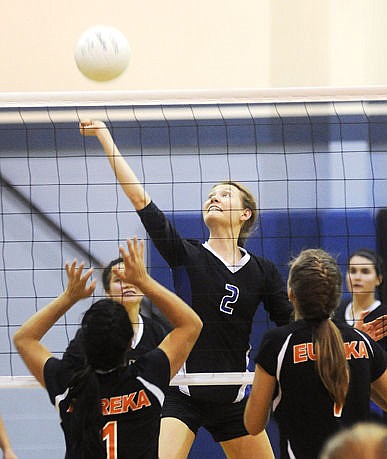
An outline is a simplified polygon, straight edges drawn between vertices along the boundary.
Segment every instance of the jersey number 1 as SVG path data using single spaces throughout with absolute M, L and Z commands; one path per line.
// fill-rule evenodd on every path
M 117 421 L 110 421 L 105 424 L 102 431 L 102 439 L 107 441 L 106 442 L 107 459 L 118 459 L 117 452 Z

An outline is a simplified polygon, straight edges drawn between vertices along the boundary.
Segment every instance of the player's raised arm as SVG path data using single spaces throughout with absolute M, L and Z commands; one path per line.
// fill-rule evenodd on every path
M 147 206 L 151 200 L 150 196 L 146 192 L 134 172 L 121 154 L 113 139 L 109 130 L 106 126 L 104 122 L 96 120 L 84 120 L 80 122 L 80 131 L 83 136 L 96 136 L 100 142 L 105 152 L 111 166 L 123 190 L 130 200 L 136 210 L 140 210 Z
M 71 265 L 66 262 L 66 269 L 68 277 L 68 285 L 64 292 L 50 303 L 30 317 L 16 332 L 13 339 L 15 345 L 29 370 L 42 386 L 45 386 L 43 370 L 46 362 L 52 355 L 50 351 L 40 342 L 42 338 L 48 331 L 59 319 L 63 315 L 75 304 L 81 299 L 89 297 L 93 293 L 96 286 L 96 281 L 88 282 L 93 271 L 92 267 L 83 274 L 84 262 L 77 266 L 77 262 L 75 259 Z
M 139 244 L 135 236 L 132 243 L 129 239 L 127 242 L 127 251 L 124 247 L 120 247 L 120 252 L 124 262 L 124 271 L 117 268 L 113 268 L 115 274 L 125 281 L 130 282 L 138 286 L 165 315 L 174 328 L 164 339 L 159 346 L 166 354 L 170 362 L 171 372 L 171 378 L 176 374 L 186 360 L 200 333 L 202 328 L 202 323 L 198 315 L 180 298 L 172 292 L 160 284 L 149 275 L 145 269 L 143 251 L 144 253 L 144 245 L 142 240 Z

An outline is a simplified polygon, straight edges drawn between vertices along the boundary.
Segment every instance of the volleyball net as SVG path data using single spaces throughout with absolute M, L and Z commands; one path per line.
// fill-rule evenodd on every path
M 272 259 L 286 279 L 289 259 L 306 247 L 322 247 L 337 257 L 344 271 L 348 255 L 355 249 L 366 247 L 377 250 L 386 260 L 387 158 L 387 88 L 354 88 L 350 90 L 287 90 L 254 92 L 250 91 L 165 93 L 0 94 L 0 207 L 1 211 L 0 280 L 0 387 L 23 387 L 36 385 L 13 347 L 12 337 L 16 329 L 33 313 L 58 295 L 66 286 L 65 262 L 76 258 L 95 268 L 96 276 L 100 280 L 101 268 L 118 255 L 118 246 L 131 236 L 147 237 L 136 213 L 118 185 L 97 139 L 80 136 L 78 124 L 81 119 L 99 119 L 105 121 L 121 151 L 159 207 L 171 216 L 183 236 L 205 240 L 206 229 L 200 219 L 202 203 L 213 183 L 229 178 L 246 185 L 256 197 L 260 214 L 258 227 L 245 246 L 250 252 Z M 61 356 L 78 327 L 82 313 L 91 302 L 85 300 L 73 307 L 42 340 L 55 355 Z M 178 375 L 173 384 L 228 384 L 251 383 L 252 375 L 247 373 Z M 153 276 L 172 289 L 169 270 L 151 243 L 147 240 L 147 263 Z M 262 334 L 272 324 L 261 306 L 254 321 L 251 340 L 253 356 Z M 94 296 L 105 295 L 99 285 Z M 157 315 L 150 305 L 149 316 Z

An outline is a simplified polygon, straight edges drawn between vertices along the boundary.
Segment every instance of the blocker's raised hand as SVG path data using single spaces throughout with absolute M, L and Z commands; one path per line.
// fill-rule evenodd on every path
M 69 301 L 74 303 L 80 300 L 88 297 L 92 295 L 96 287 L 96 282 L 94 279 L 89 285 L 88 282 L 93 272 L 93 268 L 90 268 L 83 274 L 85 263 L 83 262 L 77 267 L 77 260 L 73 260 L 72 264 L 66 263 L 65 266 L 68 278 L 68 284 L 64 293 L 68 297 Z
M 122 246 L 119 248 L 121 256 L 123 260 L 124 268 L 123 270 L 116 266 L 112 268 L 112 271 L 123 281 L 136 285 L 140 287 L 149 277 L 144 262 L 144 241 L 139 241 L 135 235 L 132 242 L 129 238 L 127 241 L 127 250 Z

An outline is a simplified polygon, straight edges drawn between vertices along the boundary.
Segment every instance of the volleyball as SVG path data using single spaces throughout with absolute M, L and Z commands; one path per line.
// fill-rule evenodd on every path
M 101 25 L 96 25 L 83 32 L 77 41 L 74 52 L 74 56 L 77 67 L 84 76 L 92 80 L 101 82 L 115 79 L 125 71 L 129 63 L 131 52 L 128 40 L 122 32 L 113 27 Z

